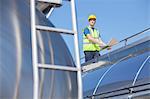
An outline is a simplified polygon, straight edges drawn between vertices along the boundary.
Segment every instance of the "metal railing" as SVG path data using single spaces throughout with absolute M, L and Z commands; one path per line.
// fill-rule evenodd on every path
M 121 40 L 116 44 L 114 46 L 118 45 L 123 42 L 124 42 L 124 45 L 122 47 L 127 45 L 128 40 L 138 36 L 145 33 L 146 31 L 147 33 L 150 29 L 150 27 L 148 28 L 147 28 L 137 33 L 126 38 L 122 40 Z M 83 56 L 79 59 L 82 60 L 86 57 L 84 56 Z
M 148 29 L 145 29 L 142 31 L 135 34 L 124 39 L 120 41 L 119 42 L 119 43 L 124 42 L 125 42 L 125 47 L 127 45 L 127 41 L 132 38 L 144 33 L 148 31 L 149 29 L 150 31 L 150 28 L 146 28 Z
M 127 94 L 127 95 L 131 95 L 131 93 L 133 97 L 134 95 L 135 94 L 141 91 L 142 92 L 144 93 L 142 94 L 146 94 L 142 91 L 150 90 L 150 88 L 146 86 L 149 86 L 150 84 L 150 83 L 144 83 L 146 84 L 135 85 L 130 87 L 126 87 L 124 88 L 118 89 L 111 91 L 106 92 L 93 95 L 88 96 L 84 96 L 84 99 L 92 99 L 92 97 L 98 97 L 98 95 L 100 99 L 100 97 L 103 98 L 110 98 L 120 96 Z M 132 90 L 135 88 L 142 88 L 138 90 Z M 125 90 L 127 91 L 123 93 L 119 93 L 120 92 Z M 112 94 L 110 93 L 114 93 L 114 95 L 113 94 L 111 95 L 108 94 Z M 115 94 L 116 92 L 117 93 L 118 93 L 120 94 Z

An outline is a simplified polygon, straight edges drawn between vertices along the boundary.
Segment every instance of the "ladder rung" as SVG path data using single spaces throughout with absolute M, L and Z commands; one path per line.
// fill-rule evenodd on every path
M 38 64 L 39 69 L 40 68 L 51 69 L 61 70 L 70 71 L 78 71 L 81 70 L 75 67 L 70 67 L 58 65 L 44 64 Z
M 67 34 L 74 35 L 76 32 L 69 30 L 65 29 L 61 29 L 47 26 L 44 26 L 36 25 L 36 29 L 39 30 L 48 31 L 52 32 L 61 33 Z

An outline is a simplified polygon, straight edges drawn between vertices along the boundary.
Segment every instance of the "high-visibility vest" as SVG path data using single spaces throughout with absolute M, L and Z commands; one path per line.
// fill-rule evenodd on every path
M 98 44 L 96 44 L 89 40 L 87 38 L 84 34 L 85 33 L 83 33 L 83 51 L 100 51 L 100 48 Z M 83 31 L 87 28 L 89 29 L 90 33 L 91 34 L 93 38 L 99 39 L 99 31 L 98 30 L 94 28 L 94 32 L 92 29 L 93 28 L 87 27 L 82 31 L 85 32 Z

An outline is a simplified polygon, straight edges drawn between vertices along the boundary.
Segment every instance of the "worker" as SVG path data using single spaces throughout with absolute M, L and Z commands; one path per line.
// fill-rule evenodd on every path
M 99 32 L 94 26 L 96 22 L 96 16 L 92 14 L 93 15 L 89 15 L 88 19 L 89 23 L 89 26 L 85 27 L 83 31 L 83 49 L 85 56 L 85 62 L 86 62 L 92 59 L 97 59 L 100 55 L 100 53 L 99 53 L 101 49 L 105 47 L 106 45 L 102 40 L 100 37 L 100 33 Z M 107 48 L 110 49 L 110 48 L 111 47 Z

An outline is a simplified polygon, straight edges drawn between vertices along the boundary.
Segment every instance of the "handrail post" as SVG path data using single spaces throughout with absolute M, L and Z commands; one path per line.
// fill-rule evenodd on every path
M 125 39 L 125 47 L 127 44 L 127 39 Z

